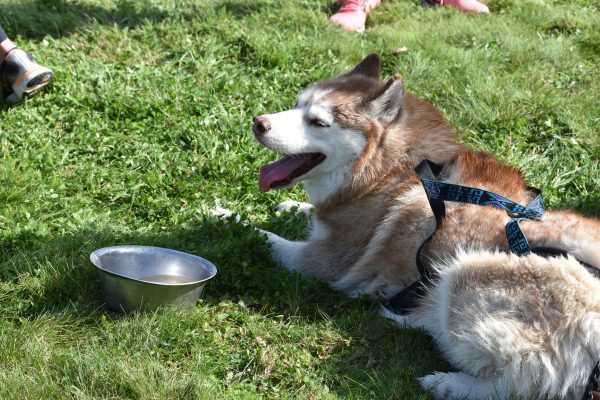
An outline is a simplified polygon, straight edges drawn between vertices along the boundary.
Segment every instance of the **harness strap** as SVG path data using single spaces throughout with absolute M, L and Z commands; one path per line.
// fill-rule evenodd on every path
M 545 211 L 540 190 L 535 188 L 527 188 L 536 194 L 536 198 L 526 206 L 517 203 L 498 194 L 481 189 L 437 181 L 435 179 L 421 178 L 423 185 L 428 197 L 439 200 L 451 201 L 498 208 L 516 217 L 536 220 L 540 220 Z M 432 164 L 429 160 L 425 160 L 421 164 L 428 166 Z
M 531 248 L 527 239 L 520 228 L 519 223 L 523 218 L 512 218 L 505 226 L 505 231 L 511 252 L 520 255 L 525 255 L 531 253 Z
M 423 264 L 421 254 L 424 248 L 430 241 L 437 230 L 445 218 L 445 204 L 443 200 L 431 195 L 429 190 L 425 190 L 429 203 L 434 215 L 436 223 L 436 227 L 432 233 L 420 246 L 417 251 L 416 258 L 416 263 L 423 281 L 428 285 L 435 275 L 432 269 Z M 434 163 L 426 159 L 425 158 L 415 169 L 415 171 L 422 182 L 427 181 L 432 182 L 436 182 L 436 177 L 441 173 L 443 166 Z
M 430 168 L 435 164 L 425 159 L 419 165 L 416 170 L 420 177 L 424 188 L 430 201 L 450 201 L 485 206 L 491 206 L 503 210 L 512 218 L 505 227 L 507 239 L 512 252 L 521 255 L 527 254 L 531 251 L 529 244 L 519 225 L 519 221 L 523 219 L 540 220 L 545 211 L 541 190 L 529 186 L 529 190 L 536 194 L 535 198 L 526 207 L 498 194 L 481 189 L 436 181 Z M 419 174 L 419 170 L 424 170 L 428 173 L 423 175 Z M 436 214 L 436 222 L 440 225 L 438 216 Z M 437 164 L 435 168 L 442 169 Z
M 388 307 L 401 313 L 406 313 L 416 307 L 420 298 L 424 295 L 427 288 L 435 277 L 435 271 L 424 264 L 421 255 L 424 248 L 430 241 L 445 217 L 445 205 L 444 201 L 430 195 L 430 191 L 425 190 L 429 203 L 434 215 L 436 223 L 436 227 L 429 237 L 419 246 L 416 255 L 416 264 L 421 277 L 420 279 L 403 289 L 388 301 Z M 414 170 L 423 183 L 425 179 L 430 182 L 435 182 L 437 177 L 441 172 L 443 167 L 425 158 Z

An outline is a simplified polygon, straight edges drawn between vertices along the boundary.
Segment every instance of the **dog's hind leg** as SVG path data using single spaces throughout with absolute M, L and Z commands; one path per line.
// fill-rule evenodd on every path
M 419 378 L 420 385 L 425 389 L 430 391 L 435 399 L 443 400 L 456 399 L 479 400 L 495 399 L 493 400 L 503 400 L 507 398 L 506 392 L 497 386 L 492 380 L 486 379 L 479 379 L 463 373 L 458 372 L 442 373 L 439 372 Z
M 584 217 L 569 211 L 548 211 L 544 216 L 542 221 L 523 221 L 520 226 L 527 237 L 532 247 L 546 247 L 553 248 L 565 251 L 569 253 L 579 260 L 600 269 L 600 221 Z

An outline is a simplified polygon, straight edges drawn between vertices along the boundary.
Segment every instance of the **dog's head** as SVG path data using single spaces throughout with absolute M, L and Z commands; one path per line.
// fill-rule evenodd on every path
M 261 168 L 260 181 L 260 189 L 266 191 L 291 185 L 301 180 L 310 180 L 335 175 L 334 181 L 343 179 L 367 151 L 370 144 L 400 113 L 404 94 L 402 78 L 395 76 L 383 84 L 379 79 L 381 63 L 380 57 L 376 54 L 371 54 L 358 64 L 352 71 L 334 79 L 317 82 L 298 95 L 296 105 L 293 109 L 272 114 L 254 117 L 253 132 L 259 143 L 285 156 L 278 161 Z
M 283 155 L 282 159 L 261 168 L 259 185 L 261 190 L 286 187 L 303 180 L 312 203 L 320 203 L 345 185 L 355 191 L 367 186 L 390 166 L 409 154 L 410 148 L 416 143 L 427 152 L 438 152 L 446 140 L 440 140 L 435 136 L 453 136 L 443 116 L 432 106 L 405 93 L 402 79 L 397 75 L 384 82 L 380 80 L 381 58 L 376 54 L 370 54 L 351 71 L 333 79 L 317 82 L 298 95 L 296 106 L 290 110 L 255 117 L 253 127 L 254 136 L 262 145 Z M 429 134 L 433 139 L 428 145 L 422 138 Z M 430 159 L 437 160 L 441 158 L 430 154 Z M 421 157 L 420 153 L 413 158 Z

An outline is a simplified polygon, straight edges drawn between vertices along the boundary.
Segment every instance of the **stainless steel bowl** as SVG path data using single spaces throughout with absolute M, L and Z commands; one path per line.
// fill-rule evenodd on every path
M 152 310 L 162 306 L 179 306 L 191 308 L 195 305 L 207 281 L 215 276 L 217 271 L 215 266 L 210 262 L 197 256 L 173 250 L 156 247 L 129 245 L 107 247 L 96 250 L 90 255 L 90 259 L 100 272 L 101 280 L 105 301 L 110 308 L 117 311 Z

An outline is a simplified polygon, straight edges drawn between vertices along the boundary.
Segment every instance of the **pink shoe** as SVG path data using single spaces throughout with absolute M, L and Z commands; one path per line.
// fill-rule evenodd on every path
M 489 8 L 484 4 L 476 0 L 444 0 L 442 5 L 448 5 L 463 11 L 465 12 L 480 13 L 490 13 Z
M 337 0 L 337 3 L 341 5 L 340 9 L 335 14 L 330 17 L 331 22 L 339 25 L 346 30 L 351 31 L 363 32 L 365 29 L 365 25 L 368 13 L 380 3 L 380 0 Z
M 490 13 L 489 8 L 484 4 L 476 0 L 422 0 L 423 6 L 428 7 L 436 7 L 442 5 L 448 5 L 458 9 L 465 12 L 480 13 Z

